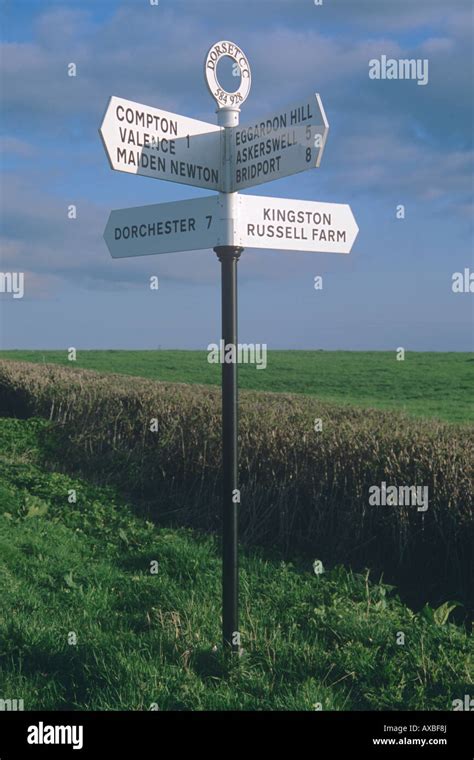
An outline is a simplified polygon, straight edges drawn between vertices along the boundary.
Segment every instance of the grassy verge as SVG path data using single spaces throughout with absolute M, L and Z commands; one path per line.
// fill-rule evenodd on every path
M 280 549 L 288 555 L 316 555 L 326 563 L 343 563 L 355 569 L 370 567 L 396 585 L 413 607 L 428 601 L 437 606 L 449 597 L 463 601 L 467 617 L 474 611 L 472 549 L 474 537 L 472 474 L 474 427 L 421 420 L 386 411 L 349 409 L 300 395 L 270 394 L 242 391 L 240 409 L 240 520 L 242 540 L 247 544 Z M 174 524 L 209 531 L 220 527 L 221 443 L 221 401 L 217 388 L 156 382 L 145 379 L 0 360 L 0 415 L 45 417 L 56 423 L 48 432 L 48 463 L 117 487 L 134 498 L 146 500 L 155 521 L 169 518 Z M 370 501 L 371 490 L 385 484 L 406 489 L 413 487 L 427 489 L 428 500 L 421 510 L 409 500 L 378 506 Z
M 310 562 L 287 562 L 256 552 L 242 554 L 242 643 L 246 654 L 230 668 L 213 649 L 220 637 L 220 559 L 215 538 L 186 530 L 164 529 L 136 516 L 111 488 L 104 488 L 42 468 L 41 432 L 48 423 L 37 420 L 1 420 L 0 433 L 0 646 L 0 699 L 24 699 L 25 709 L 149 709 L 154 703 L 161 709 L 298 709 L 302 710 L 381 709 L 451 709 L 453 700 L 472 692 L 472 637 L 447 621 L 448 607 L 413 614 L 394 594 L 392 588 L 339 567 L 316 576 Z M 77 502 L 69 503 L 75 490 Z
M 403 411 L 414 417 L 434 418 L 462 423 L 474 420 L 474 406 L 472 394 L 473 358 L 468 353 L 440 352 L 407 352 L 404 361 L 397 361 L 395 351 L 269 351 L 266 370 L 257 370 L 255 365 L 239 365 L 239 385 L 244 389 L 312 395 L 331 403 Z M 113 372 L 163 381 L 220 385 L 220 365 L 208 364 L 205 346 L 202 351 L 88 351 L 78 350 L 76 363 L 68 361 L 67 351 L 1 351 L 0 358 L 40 363 L 51 363 L 104 372 Z

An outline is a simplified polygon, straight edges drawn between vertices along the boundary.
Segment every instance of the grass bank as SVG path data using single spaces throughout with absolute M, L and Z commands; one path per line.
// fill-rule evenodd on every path
M 261 552 L 242 552 L 241 586 L 242 642 L 245 652 L 237 666 L 229 668 L 220 655 L 220 551 L 214 538 L 191 530 L 162 528 L 136 515 L 113 488 L 100 488 L 83 479 L 45 470 L 43 444 L 47 421 L 2 419 L 0 427 L 0 699 L 23 699 L 25 709 L 147 710 L 153 706 L 163 710 L 343 710 L 452 710 L 452 701 L 472 692 L 473 642 L 463 629 L 449 623 L 449 604 L 436 610 L 426 607 L 417 615 L 401 603 L 390 586 L 372 582 L 368 574 L 351 573 L 340 566 L 317 576 L 308 560 L 288 562 Z
M 472 547 L 474 540 L 472 476 L 474 428 L 430 421 L 416 420 L 392 412 L 366 411 L 327 404 L 305 396 L 243 392 L 241 398 L 240 439 L 241 444 L 240 521 L 245 544 L 276 548 L 287 555 L 302 554 L 319 557 L 326 563 L 344 563 L 355 568 L 370 567 L 398 586 L 413 606 L 429 601 L 435 606 L 452 597 L 473 610 L 473 576 Z M 6 361 L 0 363 L 0 412 L 7 416 L 42 416 L 56 422 L 48 432 L 48 454 L 50 463 L 112 484 L 134 497 L 147 501 L 152 519 L 211 531 L 220 527 L 220 393 L 211 387 L 162 383 L 122 376 Z M 417 486 L 428 489 L 428 509 L 421 511 L 411 504 L 376 506 L 369 504 L 370 489 L 383 483 L 400 487 Z M 315 429 L 315 420 L 321 420 L 321 429 Z

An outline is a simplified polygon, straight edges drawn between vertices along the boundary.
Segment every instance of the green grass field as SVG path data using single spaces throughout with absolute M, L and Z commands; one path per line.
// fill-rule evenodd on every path
M 41 432 L 49 423 L 42 420 L 1 419 L 0 432 L 0 699 L 24 699 L 24 709 L 172 709 L 395 710 L 452 709 L 452 701 L 473 692 L 473 641 L 462 628 L 449 623 L 449 604 L 435 610 L 427 607 L 416 615 L 398 600 L 392 588 L 339 567 L 316 575 L 310 561 L 283 562 L 269 554 L 242 552 L 241 599 L 243 656 L 231 665 L 220 654 L 220 561 L 218 544 L 213 537 L 182 529 L 161 528 L 137 514 L 112 490 L 44 468 Z M 77 502 L 70 503 L 72 489 L 76 492 Z
M 266 370 L 257 370 L 254 365 L 239 365 L 239 383 L 241 388 L 279 392 L 310 394 L 332 402 L 368 407 L 403 410 L 413 416 L 437 418 L 453 422 L 463 423 L 474 421 L 474 359 L 468 353 L 436 353 L 406 352 L 404 361 L 397 361 L 395 352 L 383 352 L 269 351 Z M 77 362 L 69 362 L 65 351 L 0 351 L 0 358 L 39 362 L 56 363 L 105 372 L 114 372 L 160 380 L 190 383 L 220 384 L 220 366 L 207 363 L 207 351 L 78 351 Z

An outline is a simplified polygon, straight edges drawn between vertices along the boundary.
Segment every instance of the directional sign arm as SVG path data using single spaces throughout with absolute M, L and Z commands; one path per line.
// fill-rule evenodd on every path
M 112 168 L 119 171 L 217 190 L 222 189 L 221 152 L 221 127 L 201 121 L 113 96 L 110 100 L 99 131 Z
M 111 211 L 104 235 L 105 241 L 113 258 L 120 258 L 213 248 L 221 242 L 224 233 L 217 196 L 209 196 L 201 198 Z
M 309 98 L 244 126 L 238 126 L 233 129 L 231 145 L 233 173 L 232 180 L 232 191 L 241 189 L 274 180 L 319 166 L 325 146 L 329 126 L 320 96 L 316 94 Z
M 348 254 L 358 234 L 358 228 L 351 210 L 347 204 L 337 204 L 248 195 L 240 195 L 239 200 L 238 229 L 235 244 L 247 248 L 265 248 L 269 249 L 335 253 Z

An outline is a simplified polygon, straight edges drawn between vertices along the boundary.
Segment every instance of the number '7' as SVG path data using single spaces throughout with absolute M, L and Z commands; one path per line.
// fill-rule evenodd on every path
M 206 218 L 208 221 L 207 229 L 209 229 L 211 225 L 212 220 L 212 216 L 206 215 Z

